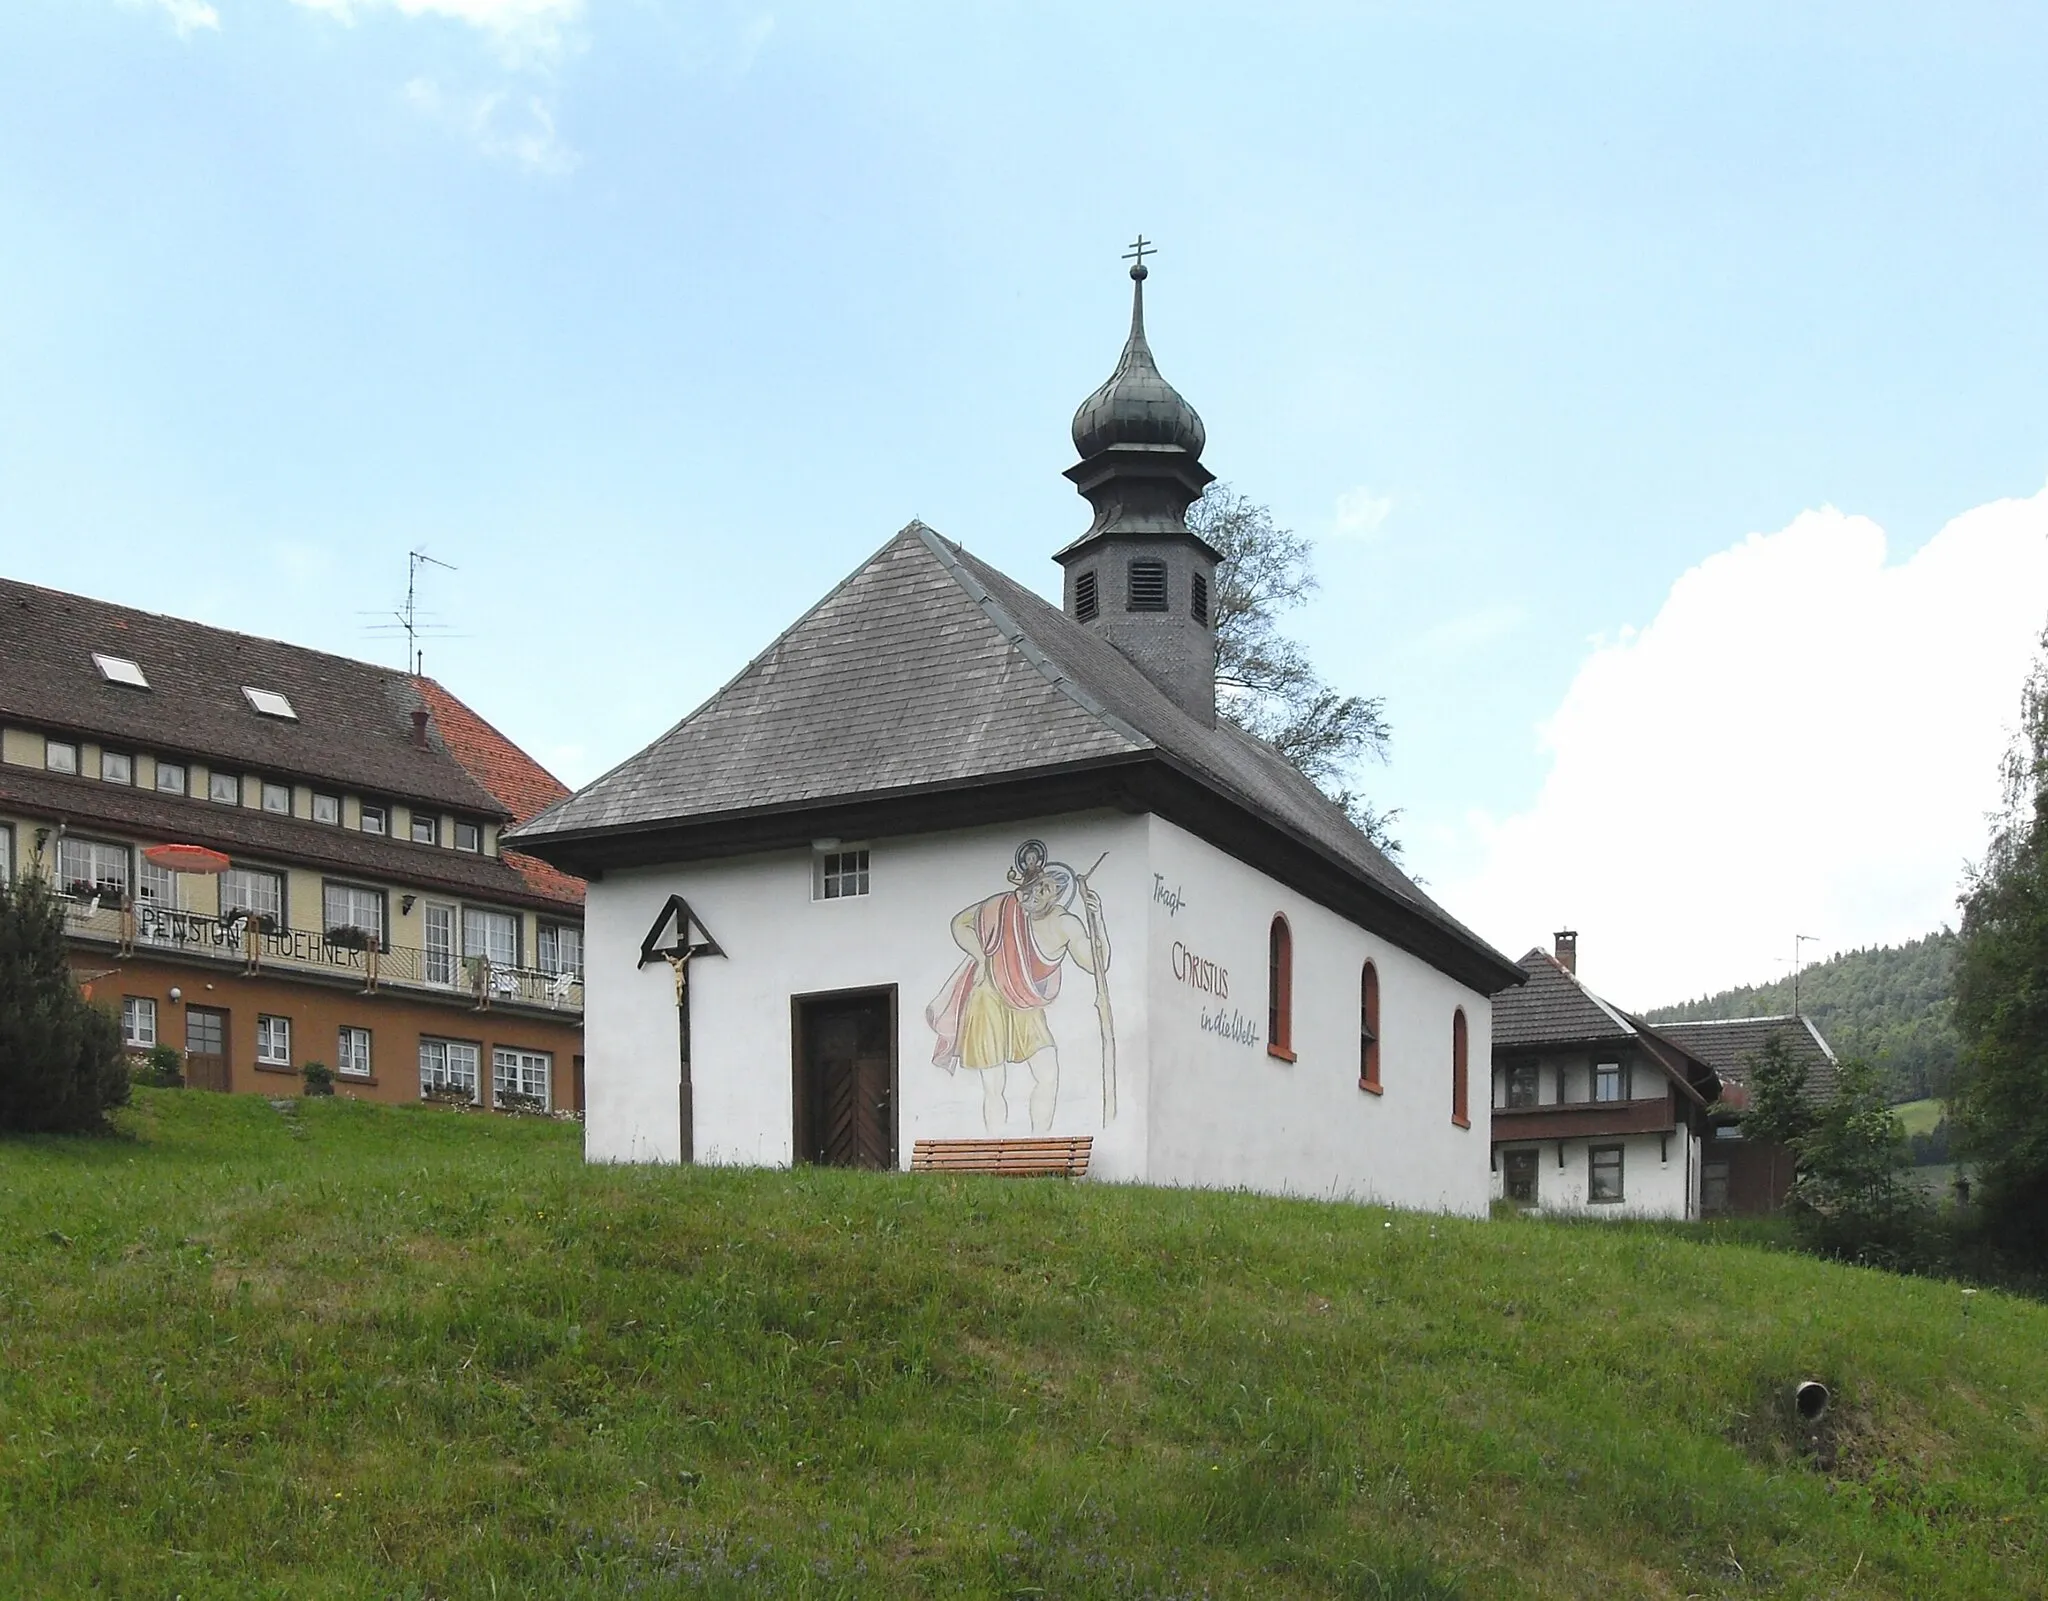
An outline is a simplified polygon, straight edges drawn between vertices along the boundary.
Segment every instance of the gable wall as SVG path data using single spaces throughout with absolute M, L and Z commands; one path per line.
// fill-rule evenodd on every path
M 1489 1000 L 1421 961 L 1172 824 L 1152 818 L 1151 991 L 1154 1092 L 1148 1176 L 1156 1183 L 1237 1186 L 1272 1192 L 1364 1199 L 1472 1214 L 1486 1211 L 1489 1191 Z M 1271 1057 L 1266 1048 L 1268 937 L 1276 912 L 1288 918 L 1294 951 L 1293 1063 Z M 1360 1090 L 1360 978 L 1368 957 L 1377 967 L 1380 984 L 1381 1095 Z M 1467 1017 L 1470 1129 L 1451 1122 L 1452 1013 L 1462 1006 Z M 1179 948 L 1227 972 L 1227 999 L 1181 976 Z
M 1144 1177 L 1146 905 L 1150 893 L 1145 820 L 1106 812 L 871 842 L 871 894 L 832 902 L 812 899 L 812 852 L 786 851 L 747 858 L 609 873 L 588 892 L 586 1155 L 593 1160 L 678 1160 L 677 1023 L 672 979 L 665 962 L 635 971 L 639 943 L 671 893 L 683 894 L 727 953 L 692 965 L 696 1160 L 786 1166 L 794 1156 L 791 996 L 896 985 L 898 1025 L 898 1162 L 907 1167 L 915 1139 L 1030 1135 L 1031 1071 L 1019 1065 L 1006 1070 L 1008 1123 L 987 1126 L 983 1073 L 965 1068 L 949 1073 L 933 1061 L 935 1035 L 925 1013 L 966 959 L 949 927 L 956 913 L 1004 891 L 1019 842 L 1042 838 L 1054 859 L 1083 872 L 1107 852 L 1094 881 L 1104 901 L 1111 951 L 1108 979 L 1118 1067 L 1118 1115 L 1104 1122 L 1100 1036 L 1093 978 L 1068 962 L 1045 1018 L 1057 1048 L 1059 1081 L 1050 1133 L 1093 1135 L 1095 1175 L 1135 1180 Z

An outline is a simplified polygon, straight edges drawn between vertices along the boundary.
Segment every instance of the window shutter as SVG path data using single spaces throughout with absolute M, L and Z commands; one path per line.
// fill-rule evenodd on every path
M 1168 610 L 1167 571 L 1165 561 L 1149 558 L 1136 558 L 1129 561 L 1127 610 L 1132 612 L 1147 611 L 1163 612 Z
M 1077 620 L 1084 622 L 1093 620 L 1098 615 L 1098 582 L 1096 572 L 1092 569 L 1083 572 L 1077 576 L 1075 584 L 1075 609 Z

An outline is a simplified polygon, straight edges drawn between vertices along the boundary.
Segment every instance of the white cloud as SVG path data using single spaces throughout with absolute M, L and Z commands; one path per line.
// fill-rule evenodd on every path
M 540 94 L 519 94 L 505 90 L 448 94 L 431 78 L 411 79 L 404 88 L 407 102 L 424 115 L 462 135 L 487 156 L 508 160 L 530 171 L 558 176 L 574 169 L 579 158 L 559 137 L 550 105 Z
M 1886 566 L 1884 533 L 1874 522 L 1828 509 L 1804 513 L 1779 533 L 1753 536 L 1682 575 L 1649 625 L 1595 645 L 1541 736 L 1552 760 L 1534 805 L 1507 820 L 1473 817 L 1479 867 L 1442 888 L 1445 903 L 1513 955 L 1568 925 L 1581 930 L 1581 970 L 1595 989 L 1638 1008 L 1779 975 L 1796 933 L 1820 936 L 1820 952 L 1914 937 L 1953 919 L 1963 866 L 1981 851 L 2023 679 L 2048 612 L 2048 488 L 2028 499 L 1993 502 L 1957 517 L 1905 562 Z
M 220 19 L 217 9 L 203 0 L 153 0 L 153 8 L 165 14 L 180 38 L 186 38 L 199 29 L 219 31 Z M 139 0 L 128 0 L 132 5 Z
M 515 64 L 530 64 L 560 55 L 570 40 L 572 26 L 581 19 L 585 0 L 292 0 L 296 4 L 352 24 L 358 15 L 391 9 L 407 17 L 441 17 L 475 27 L 490 39 L 501 55 Z
M 1393 508 L 1392 498 L 1375 494 L 1366 486 L 1358 486 L 1345 491 L 1338 496 L 1333 525 L 1335 535 L 1340 538 L 1365 539 L 1376 533 L 1387 520 Z

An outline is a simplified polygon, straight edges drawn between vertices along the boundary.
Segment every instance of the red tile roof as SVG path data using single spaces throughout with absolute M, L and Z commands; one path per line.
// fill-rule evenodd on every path
M 513 742 L 432 678 L 418 677 L 412 681 L 432 716 L 434 729 L 447 753 L 480 785 L 511 812 L 514 823 L 522 823 L 569 794 L 570 790 Z M 521 852 L 503 850 L 502 860 L 517 871 L 535 893 L 557 900 L 582 904 L 585 882 Z

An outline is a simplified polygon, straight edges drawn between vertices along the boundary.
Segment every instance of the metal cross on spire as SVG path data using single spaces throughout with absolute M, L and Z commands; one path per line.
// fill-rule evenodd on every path
M 1127 251 L 1121 259 L 1133 261 L 1132 277 L 1143 278 L 1147 273 L 1144 263 L 1145 256 L 1157 253 L 1156 247 L 1146 240 L 1141 233 L 1137 238 L 1131 250 Z

